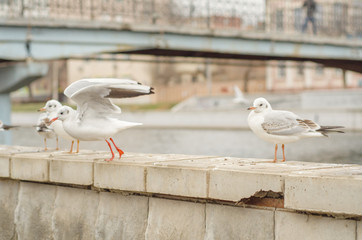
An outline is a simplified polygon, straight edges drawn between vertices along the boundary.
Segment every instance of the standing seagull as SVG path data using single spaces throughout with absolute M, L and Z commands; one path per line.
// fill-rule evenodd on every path
M 327 133 L 334 132 L 344 133 L 341 131 L 335 129 L 345 128 L 341 126 L 320 126 L 311 120 L 303 119 L 291 112 L 287 111 L 272 110 L 271 106 L 267 100 L 263 98 L 256 98 L 252 106 L 247 109 L 252 110 L 248 117 L 248 122 L 249 126 L 256 135 L 264 140 L 275 144 L 275 155 L 273 163 L 277 161 L 277 154 L 278 144 L 282 144 L 283 156 L 283 162 L 285 161 L 284 144 L 294 142 L 304 138 L 327 136 Z
M 41 113 L 38 119 L 37 125 L 35 126 L 37 131 L 41 137 L 43 137 L 45 146 L 44 151 L 47 151 L 47 139 L 56 137 L 56 136 L 53 130 L 50 126 L 48 126 L 50 122 L 49 115 L 46 113 Z M 57 142 L 57 151 L 58 149 L 58 140 Z
M 121 79 L 105 78 L 103 79 L 84 79 L 74 82 L 65 89 L 64 94 L 73 100 L 77 105 L 77 114 L 72 114 L 67 107 L 62 107 L 59 111 L 57 117 L 52 119 L 52 122 L 58 119 L 63 121 L 63 126 L 65 131 L 74 138 L 84 141 L 94 141 L 105 140 L 111 151 L 112 157 L 105 161 L 113 161 L 114 155 L 111 145 L 107 139 L 111 141 L 121 157 L 124 152 L 116 146 L 112 138 L 116 134 L 122 130 L 143 124 L 139 123 L 128 122 L 119 120 L 121 109 L 117 106 L 113 104 L 109 98 L 125 98 L 153 94 L 153 88 L 128 79 Z
M 71 136 L 64 130 L 62 121 L 58 120 L 51 123 L 51 127 L 54 131 L 56 135 L 68 140 L 72 141 L 71 144 L 71 148 L 69 152 L 70 153 L 72 153 L 73 149 L 74 141 L 77 140 L 77 149 L 76 153 L 80 152 L 79 151 L 79 140 L 75 139 Z M 40 112 L 46 111 L 47 114 L 49 119 L 52 119 L 56 117 L 59 110 L 62 106 L 62 105 L 59 101 L 55 100 L 50 100 L 48 101 L 47 101 L 44 107 L 39 109 L 38 111 L 42 111 Z M 69 107 L 69 111 L 74 111 L 73 109 Z M 57 147 L 58 145 L 58 137 L 57 139 Z
M 0 131 L 8 130 L 12 128 L 16 128 L 18 126 L 13 126 L 4 124 L 0 119 Z

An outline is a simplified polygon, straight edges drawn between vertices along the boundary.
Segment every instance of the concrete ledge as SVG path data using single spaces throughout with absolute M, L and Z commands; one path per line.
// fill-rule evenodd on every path
M 277 192 L 277 198 L 283 198 L 280 205 L 293 211 L 303 211 L 320 214 L 325 214 L 345 218 L 352 217 L 356 218 L 362 217 L 362 165 L 349 165 L 303 162 L 290 162 L 273 164 L 269 159 L 252 159 L 206 156 L 193 156 L 169 154 L 164 155 L 128 153 L 121 158 L 106 163 L 104 159 L 109 157 L 109 153 L 105 152 L 82 151 L 78 154 L 71 154 L 63 152 L 41 152 L 35 148 L 10 147 L 0 146 L 0 178 L 44 183 L 53 183 L 74 186 L 85 186 L 103 191 L 115 191 L 140 194 L 145 196 L 160 195 L 185 199 L 198 199 L 204 201 L 222 201 L 234 204 L 242 199 L 255 198 L 261 192 Z M 276 206 L 265 202 L 257 206 Z M 271 196 L 261 196 L 267 199 Z
M 192 199 L 167 199 L 160 197 L 142 196 L 138 194 L 105 192 L 74 187 L 0 179 L 0 239 L 93 239 L 97 240 L 112 239 L 156 239 L 160 240 L 177 239 L 184 240 L 193 239 L 197 240 L 228 239 L 274 239 L 283 240 L 296 239 L 361 240 L 362 225 L 360 220 L 350 219 L 339 219 L 332 217 L 311 215 L 278 208 L 266 207 L 244 206 L 213 204 Z

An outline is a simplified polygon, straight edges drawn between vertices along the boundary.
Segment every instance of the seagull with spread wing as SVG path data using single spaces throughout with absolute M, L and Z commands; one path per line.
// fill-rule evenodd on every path
M 16 128 L 18 126 L 14 126 L 5 124 L 0 120 L 0 131 L 9 130 L 12 128 Z
M 273 110 L 271 106 L 267 100 L 263 98 L 256 98 L 252 107 L 247 108 L 251 111 L 248 117 L 248 123 L 250 128 L 256 135 L 264 140 L 275 144 L 275 154 L 273 163 L 277 161 L 277 154 L 278 144 L 282 144 L 283 156 L 283 162 L 285 161 L 284 144 L 294 142 L 304 138 L 328 136 L 327 134 L 333 132 L 344 133 L 338 129 L 345 127 L 339 126 L 320 126 L 311 120 L 303 119 L 291 112 L 285 111 Z
M 73 113 L 68 107 L 62 107 L 58 112 L 57 117 L 52 119 L 51 121 L 61 120 L 65 131 L 74 138 L 83 141 L 96 141 L 105 140 L 109 146 L 112 156 L 110 159 L 106 159 L 106 161 L 112 161 L 115 157 L 110 143 L 108 139 L 111 141 L 118 152 L 120 159 L 124 152 L 114 144 L 112 137 L 122 130 L 143 124 L 139 123 L 135 123 L 120 120 L 121 109 L 112 103 L 110 98 L 126 98 L 139 96 L 153 94 L 153 88 L 148 86 L 143 85 L 135 81 L 127 79 L 100 78 L 98 79 L 84 79 L 74 82 L 65 89 L 64 94 L 71 99 L 77 104 L 77 111 Z

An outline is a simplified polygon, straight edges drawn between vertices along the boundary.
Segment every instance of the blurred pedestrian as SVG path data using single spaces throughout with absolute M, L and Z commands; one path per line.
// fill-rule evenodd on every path
M 313 30 L 314 35 L 316 35 L 316 21 L 314 16 L 316 9 L 316 2 L 313 0 L 305 0 L 303 4 L 303 8 L 306 8 L 306 16 L 305 21 L 302 27 L 302 32 L 304 33 L 308 25 L 308 22 L 311 22 Z

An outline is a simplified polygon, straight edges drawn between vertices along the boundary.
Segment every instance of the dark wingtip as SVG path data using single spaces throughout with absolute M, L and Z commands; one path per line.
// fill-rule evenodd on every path
M 154 89 L 152 86 L 150 89 L 150 94 L 155 94 Z
M 339 130 L 335 130 L 337 129 L 346 128 L 343 126 L 321 126 L 320 129 L 316 130 L 319 132 L 324 136 L 328 137 L 327 133 L 344 133 L 346 132 Z
M 3 125 L 3 128 L 6 130 L 8 130 L 12 128 L 17 128 L 20 126 L 7 125 Z

